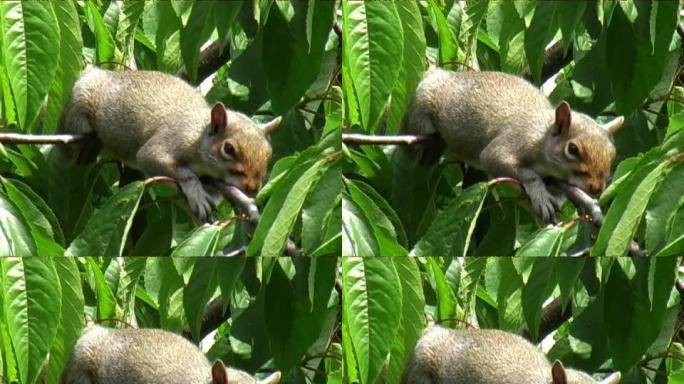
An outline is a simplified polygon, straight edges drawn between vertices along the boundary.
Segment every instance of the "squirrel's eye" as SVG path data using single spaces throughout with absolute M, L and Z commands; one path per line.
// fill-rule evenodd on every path
M 224 157 L 230 158 L 234 158 L 236 154 L 234 146 L 228 142 L 224 142 L 222 148 L 222 150 Z
M 566 154 L 570 157 L 578 159 L 580 158 L 580 153 L 579 149 L 576 144 L 575 144 L 571 142 L 566 147 Z

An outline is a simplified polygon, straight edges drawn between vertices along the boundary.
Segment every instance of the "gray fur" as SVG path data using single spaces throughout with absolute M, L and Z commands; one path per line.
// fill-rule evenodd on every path
M 200 384 L 221 383 L 221 381 L 212 381 L 212 365 L 196 346 L 180 336 L 162 330 L 150 329 L 132 329 L 116 330 L 93 325 L 85 330 L 75 345 L 61 378 L 62 384 L 152 384 L 156 383 L 173 384 Z M 247 373 L 231 368 L 225 368 L 228 380 L 226 384 L 255 384 L 259 383 Z M 260 384 L 276 384 L 279 380 L 280 374 L 278 371 Z
M 564 368 L 560 362 L 556 362 L 557 373 L 564 373 L 565 379 L 552 378 L 552 365 L 541 351 L 524 339 L 517 335 L 497 330 L 453 330 L 435 326 L 426 330 L 416 346 L 403 374 L 401 384 L 497 384 L 504 383 L 527 384 L 588 384 L 597 383 L 592 377 L 580 371 Z M 609 384 L 618 384 L 620 377 L 619 372 L 612 375 L 602 383 Z
M 227 127 L 212 135 L 212 109 L 198 92 L 182 80 L 160 72 L 144 71 L 111 72 L 93 68 L 85 72 L 75 85 L 61 116 L 59 131 L 64 132 L 94 134 L 103 147 L 116 158 L 144 172 L 149 176 L 168 176 L 177 180 L 188 201 L 191 210 L 200 221 L 208 220 L 219 198 L 205 190 L 198 179 L 204 176 L 235 186 L 249 193 L 254 193 L 261 188 L 271 154 L 271 148 L 266 136 L 280 123 L 280 117 L 267 127 L 260 127 L 244 115 L 227 109 Z M 229 143 L 235 148 L 236 156 L 227 158 L 220 153 L 223 143 Z
M 512 177 L 518 179 L 529 196 L 533 210 L 545 223 L 551 221 L 563 199 L 560 195 L 555 195 L 548 191 L 541 178 L 552 177 L 567 181 L 593 194 L 603 191 L 615 153 L 610 136 L 618 128 L 602 129 L 591 117 L 572 111 L 570 127 L 558 135 L 555 128 L 556 110 L 539 90 L 520 78 L 499 72 L 451 72 L 437 68 L 428 71 L 416 90 L 403 122 L 403 132 L 426 134 L 438 134 L 445 143 L 449 153 L 457 158 L 483 170 L 493 177 Z M 571 140 L 583 151 L 580 159 L 568 158 L 564 148 Z M 586 172 L 579 177 L 577 171 Z

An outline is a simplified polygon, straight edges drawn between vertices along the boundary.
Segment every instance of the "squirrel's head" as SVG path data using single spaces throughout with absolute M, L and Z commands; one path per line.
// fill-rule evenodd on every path
M 212 107 L 210 125 L 206 136 L 202 141 L 199 151 L 207 168 L 204 173 L 226 183 L 237 187 L 246 193 L 252 195 L 260 190 L 266 174 L 272 151 L 267 139 L 269 135 L 277 129 L 282 119 L 278 117 L 267 123 L 260 125 L 255 123 L 247 117 L 239 113 L 226 110 L 223 104 L 219 102 Z
M 605 189 L 615 155 L 615 148 L 612 142 L 612 136 L 621 126 L 625 118 L 621 116 L 603 125 L 599 125 L 591 118 L 583 114 L 571 111 L 569 105 L 563 101 L 555 110 L 555 119 L 547 143 L 545 153 L 548 158 L 558 169 L 557 177 L 561 178 L 595 196 L 600 195 Z
M 621 376 L 620 372 L 616 372 L 611 374 L 603 380 L 599 382 L 595 381 L 591 376 L 583 372 L 571 369 L 566 369 L 560 361 L 556 360 L 553 364 L 551 370 L 552 384 L 592 384 L 596 383 L 601 384 L 617 384 L 620 382 Z
M 239 370 L 226 367 L 220 359 L 214 362 L 212 366 L 212 380 L 211 384 L 279 384 L 281 375 L 279 371 L 275 372 L 263 380 L 262 381 L 258 381 L 248 374 Z

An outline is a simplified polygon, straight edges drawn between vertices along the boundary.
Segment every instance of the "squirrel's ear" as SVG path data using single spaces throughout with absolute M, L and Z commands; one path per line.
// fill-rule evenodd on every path
M 621 377 L 621 373 L 619 372 L 615 372 L 607 377 L 598 384 L 618 384 L 620 381 Z
M 564 367 L 562 363 L 558 360 L 557 360 L 553 363 L 551 372 L 552 374 L 552 383 L 555 384 L 565 384 L 567 383 L 566 372 Z
M 282 121 L 282 116 L 281 118 L 280 116 L 275 118 L 269 122 L 261 125 L 260 127 L 265 136 L 268 136 L 272 134 L 280 125 Z
M 556 108 L 555 115 L 555 130 L 556 134 L 560 134 L 566 131 L 569 127 L 571 123 L 571 110 L 569 105 L 564 101 Z
M 227 371 L 222 361 L 219 359 L 213 363 L 212 368 L 212 384 L 227 384 L 228 382 Z
M 217 102 L 211 109 L 211 134 L 213 135 L 225 129 L 227 125 L 227 114 L 226 110 L 224 106 L 221 102 Z
M 620 129 L 624 122 L 624 117 L 622 116 L 618 116 L 618 117 L 602 125 L 603 129 L 610 135 L 612 136 Z
M 258 383 L 260 384 L 277 384 L 280 382 L 281 374 L 278 370 L 263 380 Z

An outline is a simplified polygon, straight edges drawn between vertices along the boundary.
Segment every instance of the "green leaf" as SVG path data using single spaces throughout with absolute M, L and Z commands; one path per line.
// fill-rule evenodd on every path
M 534 10 L 534 15 L 528 29 L 525 32 L 525 51 L 532 76 L 536 81 L 540 81 L 541 78 L 545 49 L 547 45 L 553 37 L 557 29 L 556 2 L 544 1 L 539 1 Z
M 396 337 L 400 318 L 395 314 L 400 313 L 402 300 L 401 285 L 396 267 L 386 259 L 378 258 L 342 258 L 342 265 L 343 314 L 342 321 L 349 333 L 358 366 L 360 383 L 374 383 L 380 374 Z
M 389 368 L 386 377 L 386 382 L 391 383 L 396 383 L 400 382 L 402 372 L 410 356 L 414 346 L 418 340 L 424 328 L 424 314 L 425 300 L 423 292 L 420 272 L 417 263 L 416 259 L 402 257 L 392 258 L 401 284 L 402 299 L 400 317 L 400 321 L 396 337 L 390 351 L 390 359 Z
M 83 43 L 81 35 L 81 27 L 75 3 L 70 1 L 61 1 L 57 2 L 51 2 L 59 24 L 60 35 L 59 60 L 55 77 L 55 81 L 52 82 L 49 90 L 45 120 L 41 131 L 49 133 L 55 131 L 62 109 L 81 69 Z
M 456 61 L 458 61 L 460 56 L 460 51 L 456 37 L 447 19 L 444 15 L 439 5 L 434 1 L 429 1 L 429 9 L 431 12 L 437 26 L 438 40 L 439 44 L 438 46 L 439 64 L 444 64 Z M 454 9 L 455 8 L 460 6 L 457 4 L 453 4 Z
M 2 41 L 2 54 L 16 104 L 19 124 L 23 130 L 28 132 L 33 127 L 57 70 L 60 50 L 59 45 L 60 40 L 59 27 L 51 2 L 31 1 L 3 1 L 0 5 L 0 16 L 3 34 Z
M 62 296 L 59 322 L 56 333 L 57 337 L 52 344 L 49 354 L 49 363 L 45 382 L 50 383 L 57 383 L 73 347 L 81 332 L 84 320 L 83 318 L 84 300 L 82 283 L 76 259 L 63 257 L 52 258 L 61 288 Z
M 112 36 L 106 26 L 104 20 L 95 3 L 88 1 L 86 4 L 86 14 L 89 26 L 96 38 L 96 63 L 103 63 L 109 61 L 113 61 L 115 57 L 115 44 Z
M 38 380 L 52 344 L 55 339 L 60 321 L 60 309 L 62 301 L 62 291 L 53 260 L 46 258 L 25 257 L 0 259 L 0 268 L 2 272 L 3 320 L 7 325 L 10 337 L 19 368 L 19 376 L 22 383 L 34 383 Z
M 36 244 L 32 237 L 30 228 L 25 221 L 18 208 L 13 204 L 11 200 L 4 195 L 0 193 L 0 254 L 8 256 L 21 256 L 25 257 L 35 255 L 36 253 Z
M 217 225 L 205 224 L 196 228 L 184 239 L 175 247 L 171 255 L 172 257 L 191 256 L 212 256 L 216 254 L 218 242 L 223 227 Z
M 218 270 L 217 275 L 222 297 L 223 297 L 225 303 L 229 302 L 236 283 L 240 277 L 244 267 L 246 259 L 244 258 L 231 258 L 227 259 L 221 259 L 217 265 Z
M 611 325 L 606 327 L 613 363 L 617 369 L 625 372 L 640 361 L 652 343 L 658 336 L 661 329 L 669 297 L 673 288 L 672 283 L 676 275 L 677 258 L 663 258 L 622 259 L 622 263 L 614 263 L 609 279 L 605 286 L 604 314 L 606 323 Z
M 452 319 L 458 317 L 456 298 L 454 292 L 449 284 L 437 258 L 428 258 L 428 263 L 434 290 L 435 290 L 437 303 L 437 319 L 444 321 L 454 327 L 455 323 Z
M 394 225 L 398 221 L 395 215 L 394 220 L 390 220 L 379 206 L 381 205 L 389 209 L 389 205 L 376 193 L 366 194 L 373 190 L 366 185 L 364 190 L 357 186 L 357 182 L 350 181 L 345 184 L 349 195 L 365 217 L 365 222 L 369 223 L 372 229 L 372 234 L 376 239 L 378 246 L 378 256 L 406 256 L 407 252 L 398 242 L 398 235 Z M 377 204 L 374 198 L 379 198 L 380 202 Z M 358 182 L 359 186 L 364 183 Z
M 309 2 L 315 5 L 312 22 L 312 41 L 308 43 L 306 32 L 307 11 L 306 6 L 303 2 L 293 2 L 294 15 L 290 18 L 283 14 L 277 6 L 269 13 L 269 17 L 263 31 L 264 35 L 263 48 L 264 66 L 274 114 L 284 114 L 298 102 L 317 77 L 321 66 L 324 50 L 332 24 L 335 6 L 335 1 Z
M 143 28 L 146 34 L 150 39 L 155 41 L 157 66 L 160 71 L 167 72 L 174 72 L 181 66 L 180 32 L 183 27 L 181 20 L 176 14 L 170 2 L 155 2 L 150 9 L 143 17 Z M 192 4 L 188 1 L 187 4 Z
M 277 256 L 281 254 L 287 237 L 291 232 L 295 222 L 310 191 L 320 179 L 321 174 L 334 165 L 339 158 L 335 156 L 329 156 L 316 160 L 312 165 L 305 157 L 303 162 L 288 173 L 287 178 L 282 184 L 273 190 L 272 195 L 263 211 L 262 216 L 247 250 L 247 255 Z
M 210 1 L 197 1 L 192 3 L 192 10 L 186 23 L 180 34 L 180 46 L 181 52 L 188 75 L 193 83 L 196 79 L 199 60 L 200 47 L 206 42 L 213 30 L 214 26 L 212 15 L 212 9 L 214 4 L 213 0 Z
M 361 209 L 348 195 L 344 194 L 342 200 L 342 256 L 360 256 L 367 257 L 380 255 L 379 247 L 376 239 L 373 233 L 373 229 L 371 225 L 367 220 Z
M 96 306 L 96 314 L 98 319 L 103 319 L 118 318 L 117 313 L 117 306 L 116 299 L 111 287 L 108 284 L 100 265 L 95 258 L 86 258 L 86 271 L 91 285 L 97 299 Z
M 539 229 L 536 233 L 532 235 L 530 239 L 517 250 L 516 256 L 558 256 L 565 232 L 565 228 L 558 226 L 549 226 L 544 228 Z
M 477 183 L 466 189 L 441 212 L 437 216 L 425 235 L 417 243 L 410 254 L 417 256 L 441 256 L 466 255 L 469 249 L 470 239 L 487 193 L 488 188 L 486 183 Z
M 625 13 L 623 7 L 616 7 L 607 30 L 607 64 L 610 69 L 608 73 L 615 101 L 616 109 L 619 114 L 627 115 L 641 104 L 661 78 L 666 61 L 669 48 L 673 35 L 673 25 L 676 25 L 678 4 L 674 1 L 653 2 L 641 1 L 635 3 L 636 19 L 632 21 Z M 628 40 L 630 44 L 623 44 Z
M 216 1 L 213 6 L 214 23 L 216 28 L 219 39 L 221 43 L 221 47 L 224 49 L 229 40 L 230 36 L 229 32 L 243 5 L 243 2 L 237 1 Z
M 556 4 L 557 18 L 563 40 L 564 46 L 567 47 L 572 47 L 574 32 L 581 21 L 587 6 L 589 2 L 581 1 L 558 1 Z
M 200 340 L 200 329 L 205 315 L 204 311 L 206 305 L 215 293 L 218 286 L 218 263 L 224 260 L 216 259 L 199 258 L 194 260 L 194 265 L 189 279 L 183 293 L 183 306 L 188 325 L 195 340 Z
M 356 95 L 358 99 L 362 123 L 365 131 L 371 133 L 375 133 L 400 70 L 402 55 L 402 38 L 401 21 L 393 2 L 375 1 L 367 2 L 355 0 L 343 0 L 342 5 L 343 43 L 349 47 L 344 51 L 348 56 L 348 67 Z
M 632 174 L 629 184 L 618 195 L 610 206 L 603 225 L 600 230 L 596 241 L 591 251 L 592 256 L 604 255 L 615 256 L 624 255 L 638 228 L 648 203 L 655 190 L 663 178 L 666 170 L 672 166 L 672 162 L 665 161 L 658 163 L 653 162 L 645 164 Z
M 131 52 L 133 48 L 132 44 L 136 29 L 144 10 L 145 2 L 141 0 L 133 0 L 124 2 L 121 9 L 121 14 L 119 22 L 119 27 L 116 34 L 116 39 L 120 44 L 124 53 Z
M 460 30 L 459 39 L 466 52 L 466 63 L 474 62 L 477 60 L 476 53 L 479 29 L 482 21 L 487 12 L 489 0 L 471 0 L 466 3 L 465 11 Z
M 59 227 L 56 221 L 49 221 L 38 206 L 50 213 L 49 209 L 38 195 L 31 191 L 29 187 L 18 181 L 13 181 L 9 179 L 0 179 L 7 196 L 18 210 L 23 218 L 31 234 L 36 247 L 36 255 L 45 256 L 61 256 L 64 252 L 61 246 L 55 242 L 55 235 L 53 229 L 53 224 L 57 229 Z
M 680 163 L 675 166 L 667 174 L 650 201 L 645 214 L 646 229 L 645 233 L 646 253 L 649 255 L 655 255 L 665 244 L 667 235 L 666 226 L 668 219 L 673 213 L 680 202 L 681 197 L 684 196 L 684 169 L 684 163 Z
M 425 67 L 424 59 L 426 47 L 426 43 L 420 9 L 417 2 L 409 1 L 394 2 L 403 28 L 403 55 L 402 64 L 396 81 L 393 87 L 391 97 L 391 103 L 387 120 L 387 133 L 395 133 L 399 132 L 402 119 L 415 88 L 422 77 Z
M 324 317 L 335 282 L 337 263 L 336 257 L 314 259 L 310 258 L 297 259 L 293 261 L 294 274 L 287 274 L 283 265 L 291 264 L 283 259 L 274 267 L 266 289 L 265 318 L 272 353 L 276 368 L 282 371 L 287 371 L 301 363 L 310 347 L 314 343 L 321 333 Z
M 539 331 L 541 312 L 544 303 L 550 295 L 555 283 L 553 278 L 554 260 L 548 259 L 535 259 L 532 270 L 522 290 L 522 301 L 523 313 L 525 317 L 529 331 L 534 341 L 539 339 Z
M 342 162 L 335 162 L 322 176 L 304 203 L 302 210 L 302 227 L 301 231 L 302 247 L 304 254 L 309 254 L 316 248 L 321 245 L 324 240 L 325 230 L 324 224 L 327 218 L 333 214 L 333 210 L 340 206 L 342 185 L 341 170 Z
M 107 200 L 101 209 L 96 212 L 89 220 L 85 228 L 68 247 L 66 254 L 71 256 L 84 255 L 122 255 L 128 234 L 135 214 L 137 210 L 145 188 L 145 183 L 141 181 L 136 181 L 122 188 L 118 193 Z

